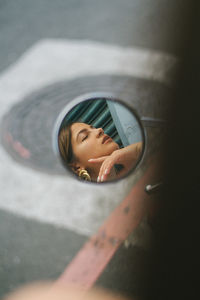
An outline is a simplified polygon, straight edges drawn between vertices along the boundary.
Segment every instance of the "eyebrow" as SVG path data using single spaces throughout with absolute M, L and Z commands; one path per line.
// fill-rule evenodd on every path
M 80 134 L 84 132 L 87 132 L 88 130 L 88 128 L 83 128 L 85 129 L 80 130 L 77 135 L 76 137 L 76 141 L 77 141 Z M 94 128 L 91 124 L 90 127 L 91 129 Z

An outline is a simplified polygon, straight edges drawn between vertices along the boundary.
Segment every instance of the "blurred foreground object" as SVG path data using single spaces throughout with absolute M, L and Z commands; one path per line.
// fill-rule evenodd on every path
M 49 282 L 37 282 L 39 283 L 34 283 L 23 287 L 18 289 L 13 293 L 6 296 L 3 300 L 67 300 L 112 300 L 116 299 L 121 300 L 125 300 L 128 299 L 104 290 L 98 289 L 93 289 L 87 292 L 82 290 L 78 287 L 69 285 L 67 288 L 61 285 L 59 286 Z
M 182 55 L 183 61 L 173 99 L 173 105 L 171 111 L 171 122 L 169 128 L 165 146 L 165 180 L 160 197 L 162 204 L 160 208 L 154 228 L 155 237 L 154 254 L 151 261 L 152 267 L 149 271 L 149 287 L 147 290 L 146 299 L 160 299 L 164 300 L 181 299 L 199 299 L 199 273 L 200 263 L 199 256 L 200 250 L 198 241 L 200 234 L 199 217 L 200 199 L 199 178 L 200 154 L 199 132 L 200 128 L 199 123 L 199 104 L 200 94 L 199 90 L 200 76 L 199 63 L 200 43 L 199 34 L 200 6 L 198 1 L 191 1 L 190 27 L 186 28 L 185 39 L 185 50 Z

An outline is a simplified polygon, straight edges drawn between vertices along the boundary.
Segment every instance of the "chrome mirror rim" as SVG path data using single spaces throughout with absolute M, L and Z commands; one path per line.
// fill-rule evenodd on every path
M 124 179 L 138 168 L 139 165 L 141 165 L 144 159 L 146 153 L 147 137 L 146 131 L 141 119 L 138 114 L 137 112 L 130 104 L 123 100 L 115 94 L 106 92 L 93 92 L 89 93 L 83 94 L 73 99 L 69 102 L 66 105 L 59 114 L 55 122 L 52 133 L 52 145 L 53 151 L 54 153 L 62 164 L 63 166 L 63 162 L 60 156 L 60 154 L 58 142 L 58 136 L 60 128 L 61 125 L 65 117 L 74 107 L 82 102 L 91 100 L 97 98 L 104 98 L 108 100 L 117 102 L 121 104 L 129 110 L 134 116 L 139 124 L 141 130 L 143 145 L 142 152 L 140 157 L 134 168 L 127 172 L 128 173 L 121 178 L 111 181 L 101 182 L 105 184 L 112 183 L 113 183 L 122 179 Z M 72 176 L 74 174 L 67 169 L 68 173 Z M 97 182 L 91 182 L 95 184 Z M 75 178 L 75 176 L 72 177 Z

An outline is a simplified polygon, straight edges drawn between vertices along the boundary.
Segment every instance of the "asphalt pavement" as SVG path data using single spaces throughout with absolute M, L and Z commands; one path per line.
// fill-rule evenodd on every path
M 1 144 L 0 149 L 1 163 L 0 238 L 0 297 L 29 281 L 44 279 L 57 279 L 85 242 L 96 230 L 128 193 L 143 172 L 143 167 L 117 184 L 89 187 L 76 181 L 67 174 L 54 155 L 52 148 L 52 131 L 58 114 L 71 99 L 88 92 L 101 90 L 114 93 L 136 108 L 140 115 L 157 118 L 163 118 L 169 113 L 171 88 L 180 54 L 183 48 L 183 38 L 187 25 L 189 1 L 166 1 L 124 0 L 98 1 L 86 0 L 50 1 L 10 0 L 0 2 L 1 51 L 0 55 L 1 131 Z M 96 283 L 129 296 L 143 297 L 145 288 L 144 279 L 148 261 L 149 251 L 136 240 L 135 244 L 127 248 L 123 243 Z M 159 149 L 162 133 L 159 128 L 147 128 L 148 142 L 147 154 L 155 153 Z

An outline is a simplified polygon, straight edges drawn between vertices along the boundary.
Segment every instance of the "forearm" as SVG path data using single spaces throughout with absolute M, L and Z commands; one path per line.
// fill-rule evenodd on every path
M 119 150 L 119 151 L 123 151 L 124 153 L 124 160 L 130 163 L 131 166 L 134 165 L 139 158 L 141 154 L 142 150 L 142 142 L 137 142 L 139 143 L 135 143 L 125 147 L 125 148 Z
M 115 165 L 120 165 L 122 166 L 121 170 L 118 170 L 116 174 L 118 179 L 121 175 L 122 176 L 131 170 L 135 166 L 137 162 L 140 157 L 142 150 L 142 142 L 138 142 L 130 145 L 121 149 L 115 150 L 111 155 L 94 159 L 89 159 L 90 163 L 98 162 L 102 162 L 98 176 L 97 181 L 106 181 L 109 176 Z

